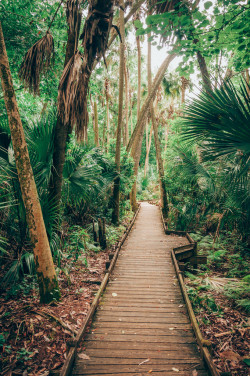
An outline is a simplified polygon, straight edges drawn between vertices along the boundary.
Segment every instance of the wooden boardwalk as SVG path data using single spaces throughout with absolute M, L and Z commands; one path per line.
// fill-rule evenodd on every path
M 199 352 L 171 259 L 170 252 L 173 247 L 185 244 L 186 240 L 175 236 L 165 236 L 162 226 L 159 207 L 143 203 L 135 224 L 128 238 L 122 248 L 110 281 L 101 302 L 90 330 L 85 339 L 76 361 L 73 371 L 73 375 L 117 375 L 130 376 L 155 375 L 208 376 L 200 357 Z

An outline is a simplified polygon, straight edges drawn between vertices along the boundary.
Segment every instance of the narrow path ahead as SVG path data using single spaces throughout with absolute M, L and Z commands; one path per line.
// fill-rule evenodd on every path
M 113 274 L 103 298 L 90 331 L 84 342 L 73 371 L 73 375 L 121 375 L 125 376 L 154 375 L 164 375 L 207 376 L 203 363 L 200 358 L 198 349 L 171 259 L 170 252 L 173 247 L 185 244 L 185 239 L 174 236 L 166 236 L 162 226 L 159 208 L 147 203 L 143 203 L 135 224 L 127 240 L 122 248 Z

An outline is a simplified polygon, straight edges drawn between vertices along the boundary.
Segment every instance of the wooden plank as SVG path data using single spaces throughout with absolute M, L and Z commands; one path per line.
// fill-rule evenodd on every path
M 126 306 L 124 303 L 124 306 L 111 306 L 103 305 L 105 306 L 99 308 L 99 311 L 106 312 L 135 312 L 141 314 L 156 313 L 160 313 L 179 312 L 180 310 L 179 305 L 162 308 L 160 307 L 132 307 Z M 182 309 L 186 310 L 185 309 L 184 306 Z
M 183 343 L 181 346 L 181 353 L 180 350 L 180 343 L 160 343 L 156 346 L 148 342 L 122 342 L 100 341 L 91 341 L 86 344 L 84 343 L 83 351 L 87 352 L 89 356 L 98 356 L 93 354 L 99 354 L 100 357 L 117 356 L 135 357 L 139 354 L 144 354 L 146 358 L 153 356 L 157 358 L 161 358 L 167 356 L 167 354 L 171 354 L 169 356 L 174 352 L 179 352 L 180 355 L 185 354 L 189 354 L 189 356 L 195 355 L 199 354 L 197 350 L 197 345 L 193 343 Z M 146 354 L 151 354 L 151 356 L 146 356 Z
M 91 329 L 105 328 L 118 328 L 122 330 L 123 329 L 145 329 L 145 324 L 143 323 L 120 322 L 97 322 L 95 320 L 91 327 Z M 168 324 L 170 323 L 148 323 L 147 326 L 147 330 L 152 330 L 150 329 L 157 330 L 169 330 L 170 326 L 176 328 L 176 330 L 188 329 L 192 329 L 192 327 L 190 323 L 179 323 L 178 325 L 174 325 L 172 326 Z
M 119 327 L 120 328 L 115 328 L 99 327 L 90 331 L 91 334 L 96 335 L 111 334 L 122 335 L 141 335 L 150 336 L 154 335 L 159 336 L 164 336 L 164 337 L 180 335 L 184 337 L 191 336 L 193 337 L 193 332 L 191 328 L 189 330 L 185 329 L 179 329 L 178 327 L 169 325 L 168 328 L 162 329 L 150 329 L 146 328 L 146 329 L 142 328 L 140 329 L 126 328 L 126 329 Z
M 109 317 L 110 316 L 98 315 L 96 317 L 96 321 L 105 322 L 122 322 L 139 323 L 166 323 L 175 324 L 184 323 L 188 323 L 190 322 L 187 316 L 178 316 L 177 318 L 174 312 L 173 314 L 168 316 L 162 317 L 155 316 L 153 317 L 142 317 L 138 316 L 130 317 L 122 316 L 124 317 L 114 317 L 113 315 Z
M 175 336 L 158 336 L 154 335 L 124 334 L 125 335 L 119 334 L 120 335 L 114 334 L 97 334 L 93 333 L 95 334 L 88 334 L 85 339 L 85 341 L 86 345 L 89 341 L 93 341 L 120 342 L 141 342 L 146 343 L 146 342 L 159 344 L 160 343 L 180 343 L 178 344 L 187 343 L 196 343 L 195 339 L 194 339 L 193 335 L 188 335 L 184 337 L 181 335 L 176 334 Z
M 92 366 L 88 365 L 87 364 L 85 368 L 82 366 L 76 369 L 73 374 L 81 374 L 85 375 L 94 374 L 110 374 L 117 373 L 121 374 L 126 373 L 143 372 L 144 374 L 149 372 L 151 369 L 155 372 L 169 372 L 172 376 L 175 371 L 172 369 L 178 367 L 179 370 L 178 375 L 183 372 L 186 372 L 187 375 L 189 370 L 193 368 L 193 366 L 189 364 L 177 364 L 176 363 L 176 367 L 172 365 L 151 365 L 143 364 L 140 366 L 136 365 L 138 366 L 120 365 L 119 367 L 110 365 Z M 200 374 L 200 370 L 204 370 L 205 369 L 198 364 L 195 368 Z M 189 375 L 190 376 L 190 372 Z
M 176 371 L 173 375 L 173 371 L 165 371 L 163 372 L 155 370 L 151 370 L 153 371 L 149 374 L 151 375 L 164 376 L 191 376 L 191 373 L 190 373 L 192 370 L 181 372 L 176 373 Z M 122 372 L 121 374 L 119 370 L 115 371 L 117 372 L 109 373 L 105 373 L 105 376 L 112 376 L 116 375 L 129 376 L 143 376 L 146 374 L 141 372 Z M 199 371 L 198 376 L 208 376 L 207 371 L 202 371 Z M 75 373 L 75 371 L 73 371 L 72 375 L 87 375 L 88 373 L 80 371 L 82 373 Z M 100 373 L 98 373 L 94 372 L 96 373 L 91 373 L 91 375 L 100 375 Z
M 120 358 L 108 357 L 103 358 L 97 357 L 90 357 L 90 359 L 82 361 L 80 357 L 77 360 L 77 367 L 88 365 L 131 365 L 139 366 L 139 362 L 140 363 L 146 360 L 147 365 L 176 365 L 177 363 L 184 366 L 186 368 L 191 365 L 196 366 L 203 366 L 201 359 L 198 357 L 194 358 L 190 358 L 190 354 L 184 359 L 179 357 L 170 359 L 158 358 L 145 358 L 145 356 L 141 357 L 138 362 L 138 358 L 128 358 L 118 357 Z

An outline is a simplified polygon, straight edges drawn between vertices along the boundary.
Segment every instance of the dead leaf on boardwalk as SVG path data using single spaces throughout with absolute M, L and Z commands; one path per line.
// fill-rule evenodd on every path
M 145 360 L 138 364 L 139 366 L 149 361 L 151 359 L 149 358 Z
M 193 370 L 192 372 L 192 376 L 198 376 L 198 374 L 196 370 Z
M 173 367 L 172 370 L 176 372 L 179 372 L 179 369 Z
M 152 373 L 153 370 L 151 368 L 148 372 L 148 373 Z
M 90 358 L 87 354 L 83 353 L 79 354 L 78 353 L 78 357 L 81 359 L 90 360 Z
M 112 297 L 117 297 L 117 293 L 112 293 Z
M 220 354 L 221 357 L 226 359 L 230 361 L 237 362 L 239 362 L 241 360 L 241 356 L 237 353 L 231 350 L 227 350 L 221 353 Z

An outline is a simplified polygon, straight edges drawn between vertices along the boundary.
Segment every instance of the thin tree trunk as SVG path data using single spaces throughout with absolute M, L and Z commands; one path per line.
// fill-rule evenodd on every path
M 108 153 L 109 147 L 109 130 L 110 126 L 109 119 L 109 81 L 106 77 L 105 82 L 105 87 L 106 105 L 106 150 Z M 105 143 L 105 140 L 104 141 Z
M 129 100 L 129 92 L 128 79 L 128 75 L 126 63 L 126 59 L 124 59 L 124 69 L 125 87 L 125 141 L 124 146 L 127 146 L 129 138 Z
M 151 146 L 152 139 L 153 129 L 153 125 L 151 125 L 150 132 L 149 136 L 148 147 L 145 160 L 144 173 L 145 178 L 147 176 L 148 166 L 149 161 L 149 157 Z
M 116 169 L 118 176 L 114 182 L 114 187 L 113 194 L 114 206 L 112 214 L 112 224 L 119 224 L 119 213 L 120 191 L 120 164 L 121 142 L 122 126 L 123 104 L 123 100 L 124 78 L 124 59 L 125 39 L 124 16 L 124 1 L 120 0 L 120 14 L 119 12 L 120 28 L 121 38 L 122 40 L 120 44 L 120 56 L 119 79 L 119 93 L 118 114 L 117 135 L 116 146 L 116 150 L 115 159 Z
M 200 69 L 203 81 L 204 87 L 207 93 L 212 92 L 212 86 L 205 59 L 201 53 L 202 52 L 198 51 L 196 53 L 198 62 Z
M 60 294 L 51 252 L 44 222 L 38 195 L 31 165 L 27 146 L 15 94 L 3 35 L 1 23 L 0 24 L 0 76 L 9 123 L 18 176 L 22 194 L 22 197 L 26 212 L 26 217 L 29 230 L 31 244 L 33 249 L 40 294 L 40 301 L 46 303 L 55 299 L 60 299 Z
M 98 117 L 97 104 L 95 100 L 94 103 L 94 141 L 96 146 L 99 147 L 99 136 L 98 121 Z
M 140 40 L 139 36 L 137 37 L 136 38 L 137 49 L 138 65 L 137 63 L 138 69 L 138 73 L 137 90 L 137 120 L 138 122 L 140 112 L 140 108 L 141 90 L 141 53 Z

